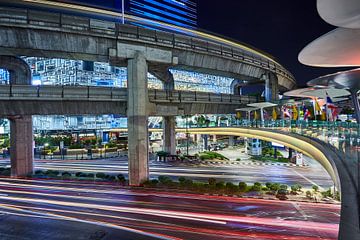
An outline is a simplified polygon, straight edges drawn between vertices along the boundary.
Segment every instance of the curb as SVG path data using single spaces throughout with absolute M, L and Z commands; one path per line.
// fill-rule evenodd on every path
M 296 167 L 306 167 L 310 165 L 304 164 L 306 165 L 301 165 L 290 163 L 263 163 L 245 162 L 247 163 L 241 162 L 229 162 L 231 161 L 223 162 L 219 162 L 207 161 L 199 162 L 199 163 L 212 164 L 220 164 L 237 165 L 246 165 L 263 166 L 279 166 Z

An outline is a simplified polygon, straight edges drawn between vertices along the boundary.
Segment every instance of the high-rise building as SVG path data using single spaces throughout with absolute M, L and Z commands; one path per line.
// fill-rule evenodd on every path
M 127 8 L 130 13 L 146 18 L 168 23 L 179 26 L 189 28 L 193 28 L 197 26 L 197 5 L 195 1 L 185 0 L 128 0 L 128 4 Z
M 197 25 L 197 5 L 196 0 L 124 0 L 125 10 L 126 13 L 139 16 L 145 18 L 159 21 L 187 28 L 195 28 Z M 75 3 L 83 5 L 92 6 L 109 9 L 121 12 L 122 8 L 122 0 L 61 0 L 64 2 L 68 2 Z

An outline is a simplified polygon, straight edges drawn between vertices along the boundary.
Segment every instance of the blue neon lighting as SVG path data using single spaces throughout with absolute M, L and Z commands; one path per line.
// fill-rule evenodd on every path
M 162 17 L 157 15 L 142 11 L 138 9 L 132 8 L 130 8 L 131 12 L 137 13 L 137 14 L 148 17 L 154 19 L 164 22 L 170 23 L 181 27 L 192 28 L 194 28 L 194 26 L 187 25 L 177 21 L 171 20 L 167 18 Z
M 165 4 L 163 4 L 153 0 L 145 0 L 143 1 L 160 7 L 165 8 L 172 11 L 188 16 L 192 18 L 195 18 L 196 20 L 196 15 L 190 13 L 176 8 L 170 6 Z
M 176 19 L 196 25 L 196 22 L 190 19 L 179 16 L 180 15 L 173 14 L 169 12 L 164 11 L 156 8 L 145 5 L 135 1 L 132 1 L 132 4 L 141 8 L 143 8 L 149 10 L 153 12 L 156 12 L 173 18 Z
M 173 5 L 178 6 L 185 9 L 195 12 L 196 12 L 196 10 L 192 8 L 191 8 L 184 4 L 178 1 L 170 0 L 162 0 L 165 2 L 169 3 Z

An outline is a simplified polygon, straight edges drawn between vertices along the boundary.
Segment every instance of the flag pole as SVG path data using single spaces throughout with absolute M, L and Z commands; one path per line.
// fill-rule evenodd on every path
M 122 24 L 126 23 L 125 22 L 124 15 L 125 10 L 124 12 L 124 0 L 122 0 Z

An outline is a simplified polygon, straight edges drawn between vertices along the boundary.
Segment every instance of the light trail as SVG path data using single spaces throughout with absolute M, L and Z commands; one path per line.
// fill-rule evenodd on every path
M 128 228 L 162 236 L 166 239 L 266 239 L 299 239 L 314 240 L 323 235 L 322 239 L 335 239 L 338 229 L 338 223 L 333 221 L 339 216 L 327 214 L 339 211 L 339 206 L 326 204 L 298 203 L 298 207 L 302 209 L 309 216 L 307 220 L 296 211 L 296 207 L 290 202 L 261 200 L 263 199 L 241 199 L 228 197 L 199 195 L 195 194 L 147 192 L 128 190 L 118 190 L 106 189 L 116 186 L 81 183 L 76 187 L 77 182 L 64 183 L 53 181 L 39 181 L 27 179 L 5 179 L 0 179 L 0 212 L 26 217 L 52 218 L 63 221 L 75 221 L 122 229 Z M 325 219 L 320 220 L 310 212 L 320 212 Z M 82 192 L 68 191 L 68 187 L 72 190 L 81 188 Z M 94 187 L 105 188 L 100 190 L 102 195 L 97 195 L 99 191 Z M 289 220 L 288 215 L 296 215 L 295 219 Z M 249 209 L 243 207 L 254 205 L 258 207 Z M 53 184 L 61 184 L 61 186 L 48 186 Z M 111 192 L 116 194 L 112 195 L 103 192 Z M 83 192 L 85 195 L 78 195 Z M 328 221 L 327 217 L 333 220 Z
M 225 201 L 253 203 L 255 202 L 271 204 L 276 203 L 283 205 L 285 201 L 277 200 L 254 199 L 252 198 L 243 198 L 239 199 L 230 197 L 220 196 L 211 196 L 201 195 L 186 193 L 177 193 L 173 192 L 172 194 L 155 191 L 153 190 L 145 192 L 136 191 L 130 189 L 118 188 L 119 187 L 106 183 L 95 183 L 98 185 L 92 185 L 88 183 L 84 183 L 73 181 L 66 182 L 64 181 L 38 180 L 5 178 L 0 178 L 0 187 L 2 183 L 3 186 L 22 187 L 33 190 L 35 188 L 47 190 L 66 191 L 71 191 L 89 193 L 113 194 L 115 195 L 146 196 L 155 196 L 173 198 L 193 199 L 202 200 Z M 331 205 L 327 204 L 317 203 L 316 206 L 320 206 L 324 208 L 335 208 L 340 209 L 340 205 Z M 94 188 L 89 188 L 90 186 L 93 187 L 117 187 L 117 189 L 113 190 L 106 190 Z M 59 187 L 58 186 L 38 185 L 42 183 L 47 184 L 49 183 L 54 184 L 60 184 L 65 186 Z M 75 188 L 66 186 L 67 185 L 75 185 L 82 186 L 82 188 Z M 305 202 L 301 202 L 301 205 L 308 205 L 313 206 L 313 203 Z M 15 182 L 25 182 L 21 184 Z M 9 183 L 14 182 L 16 183 Z
M 315 223 L 303 221 L 297 221 L 250 217 L 231 216 L 216 214 L 195 213 L 164 210 L 146 208 L 142 208 L 106 206 L 97 204 L 80 203 L 72 202 L 67 202 L 56 200 L 51 200 L 31 198 L 11 197 L 9 196 L 5 197 L 0 195 L 0 199 L 5 200 L 9 200 L 19 202 L 48 204 L 71 207 L 97 209 L 117 212 L 156 216 L 161 217 L 190 220 L 201 222 L 207 222 L 221 224 L 226 224 L 223 222 L 234 222 L 252 224 L 265 225 L 281 227 L 301 229 L 318 230 L 329 232 L 338 232 L 337 224 L 319 223 Z
M 170 236 L 167 236 L 162 234 L 158 234 L 147 232 L 140 230 L 113 224 L 101 221 L 93 221 L 85 220 L 77 218 L 45 212 L 40 212 L 42 213 L 32 211 L 30 210 L 25 210 L 15 206 L 8 206 L 0 204 L 0 208 L 3 208 L 22 212 L 26 212 L 24 213 L 17 213 L 2 211 L 4 213 L 8 213 L 6 214 L 13 215 L 27 217 L 45 218 L 49 219 L 60 220 L 71 221 L 91 224 L 123 230 L 130 232 L 139 234 L 152 237 L 155 237 L 159 239 L 170 240 L 179 240 L 179 238 L 175 238 Z

